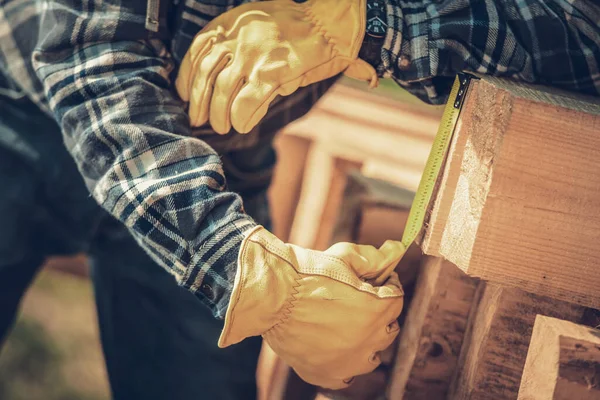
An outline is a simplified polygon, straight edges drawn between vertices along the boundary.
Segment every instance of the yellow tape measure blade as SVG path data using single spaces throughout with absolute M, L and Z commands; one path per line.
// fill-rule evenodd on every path
M 403 233 L 402 242 L 405 246 L 407 250 L 417 237 L 423 226 L 428 206 L 432 196 L 440 170 L 445 160 L 455 126 L 459 116 L 463 98 L 466 92 L 471 76 L 461 73 L 456 77 L 435 138 L 422 176 L 410 210 L 408 219 Z

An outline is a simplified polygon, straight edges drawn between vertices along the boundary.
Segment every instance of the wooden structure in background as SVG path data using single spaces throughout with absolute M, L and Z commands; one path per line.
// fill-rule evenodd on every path
M 372 178 L 368 178 L 355 170 L 348 172 L 344 180 L 346 184 L 341 196 L 340 201 L 336 206 L 336 212 L 333 218 L 333 226 L 330 230 L 331 234 L 326 238 L 327 246 L 342 241 L 359 243 L 379 247 L 388 239 L 401 240 L 403 231 L 414 196 L 414 192 L 399 187 L 388 182 Z M 411 260 L 420 260 L 420 251 L 414 247 L 409 254 L 402 259 L 406 263 Z
M 401 319 L 402 326 L 387 390 L 388 399 L 517 399 L 536 315 L 544 315 L 580 323 L 587 307 L 600 308 L 600 275 L 596 273 L 600 258 L 600 162 L 600 100 L 488 78 L 472 81 L 431 205 L 424 230 L 418 242 L 429 257 L 405 279 L 418 279 L 407 299 Z M 340 95 L 341 103 L 325 102 L 283 134 L 311 140 L 302 186 L 289 240 L 304 246 L 322 249 L 334 241 L 347 240 L 373 244 L 393 237 L 390 220 L 403 227 L 408 213 L 381 207 L 384 203 L 395 203 L 402 197 L 401 191 L 379 191 L 372 182 L 363 187 L 360 179 L 379 178 L 411 191 L 415 191 L 438 123 L 421 124 L 418 132 L 405 122 L 411 111 L 383 115 L 379 105 L 354 103 L 352 89 L 339 87 L 331 95 Z M 355 393 L 343 393 L 356 400 L 382 394 L 372 388 L 379 376 L 364 377 Z M 335 394 L 321 392 L 320 398 L 335 398 Z M 362 178 L 353 177 L 352 170 L 361 171 Z M 325 136 L 314 125 L 326 127 Z M 433 117 L 413 114 L 431 121 Z M 369 197 L 376 206 L 370 209 Z M 398 128 L 410 126 L 408 132 Z
M 307 138 L 298 137 L 290 135 L 278 135 L 275 140 L 275 145 L 278 154 L 277 165 L 275 169 L 272 183 L 269 189 L 271 215 L 273 223 L 273 233 L 283 240 L 288 240 L 301 191 L 304 177 L 304 172 L 309 150 L 311 146 L 311 140 Z
M 449 393 L 448 399 L 475 400 L 489 400 L 516 399 L 536 316 L 540 314 L 571 321 L 579 322 L 583 316 L 585 308 L 579 305 L 536 295 L 517 289 L 490 283 L 482 283 L 480 300 L 469 319 L 469 323 L 458 364 Z
M 472 276 L 596 308 L 600 308 L 600 276 L 597 272 L 600 261 L 600 110 L 600 100 L 537 87 L 531 87 L 491 78 L 472 81 L 459 118 L 437 193 L 431 206 L 431 217 L 422 242 L 424 253 L 445 258 Z
M 518 400 L 595 400 L 600 399 L 600 330 L 544 316 L 537 316 L 535 323 L 518 396 Z
M 441 117 L 442 108 L 416 106 L 347 86 L 338 84 L 333 87 L 305 117 L 286 127 L 275 141 L 279 160 L 270 192 L 275 234 L 283 240 L 310 248 L 323 250 L 334 242 L 347 240 L 379 246 L 388 238 L 400 239 L 406 218 Z M 259 382 L 261 392 L 260 399 L 294 399 L 304 388 L 297 387 L 297 381 L 286 365 L 268 348 L 261 355 Z M 421 252 L 416 246 L 398 269 L 404 281 L 414 280 Z M 382 377 L 376 374 L 364 379 L 364 391 Z M 382 358 L 390 365 L 395 351 L 392 347 Z M 286 382 L 289 378 L 293 388 L 288 388 Z
M 291 243 L 311 248 L 323 249 L 329 246 L 328 237 L 335 222 L 336 208 L 340 202 L 346 173 L 350 170 L 357 169 L 365 176 L 384 180 L 411 191 L 415 192 L 439 123 L 442 109 L 438 107 L 422 108 L 396 101 L 392 99 L 342 85 L 337 85 L 325 95 L 308 115 L 285 128 L 282 132 L 283 137 L 289 136 L 307 139 L 311 142 L 306 161 L 301 190 L 289 237 Z M 286 153 L 278 152 L 280 159 L 286 157 Z
M 393 373 L 388 387 L 387 400 L 400 400 L 404 398 L 425 400 L 446 398 L 451 379 L 456 368 L 471 308 L 476 302 L 476 292 L 478 280 L 469 277 L 452 264 L 439 258 L 429 256 L 424 258 L 413 297 L 408 308 L 403 311 L 406 315 L 400 336 Z

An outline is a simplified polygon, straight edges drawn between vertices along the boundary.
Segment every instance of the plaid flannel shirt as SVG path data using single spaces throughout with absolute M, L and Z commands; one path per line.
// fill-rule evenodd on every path
M 0 0 L 0 75 L 10 78 L 1 89 L 5 95 L 26 95 L 60 123 L 67 148 L 73 156 L 86 183 L 97 202 L 129 228 L 142 247 L 182 285 L 192 291 L 211 308 L 216 317 L 223 317 L 229 302 L 238 250 L 245 231 L 255 224 L 244 212 L 240 196 L 227 190 L 219 155 L 203 138 L 202 133 L 191 130 L 183 105 L 174 93 L 172 82 L 179 63 L 197 32 L 211 19 L 241 2 L 237 0 L 180 0 L 81 0 Z M 392 77 L 404 87 L 429 103 L 444 103 L 456 71 L 466 70 L 548 84 L 596 95 L 600 92 L 600 8 L 590 0 L 387 0 L 389 30 L 382 51 L 381 75 Z M 296 102 L 284 100 L 271 109 L 267 118 L 275 122 L 272 129 L 283 126 L 306 111 L 294 112 Z M 327 88 L 317 86 L 298 95 L 315 99 Z

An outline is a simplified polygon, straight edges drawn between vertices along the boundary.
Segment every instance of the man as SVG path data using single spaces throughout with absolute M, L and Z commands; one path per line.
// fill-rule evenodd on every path
M 388 242 L 380 249 L 340 243 L 323 253 L 286 245 L 270 234 L 266 193 L 275 159 L 270 142 L 278 129 L 307 112 L 340 72 L 375 84 L 378 76 L 390 76 L 420 98 L 435 104 L 444 102 L 456 71 L 468 70 L 553 85 L 595 95 L 600 92 L 600 10 L 590 1 L 493 1 L 309 0 L 300 4 L 282 0 L 239 6 L 240 1 L 227 0 L 5 0 L 0 7 L 0 174 L 3 190 L 0 200 L 0 280 L 1 328 L 5 333 L 12 322 L 20 297 L 46 255 L 83 251 L 90 255 L 103 345 L 113 396 L 117 399 L 247 399 L 255 396 L 254 373 L 260 335 L 308 381 L 333 389 L 349 385 L 353 376 L 374 369 L 379 362 L 377 352 L 387 346 L 399 332 L 394 322 L 402 306 L 402 290 L 391 269 L 404 250 L 398 243 Z

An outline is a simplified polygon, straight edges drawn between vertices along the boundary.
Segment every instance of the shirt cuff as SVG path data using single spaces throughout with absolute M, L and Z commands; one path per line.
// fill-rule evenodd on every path
M 199 251 L 195 255 L 187 274 L 182 283 L 184 287 L 196 295 L 202 303 L 209 307 L 215 318 L 223 319 L 228 307 L 237 269 L 238 254 L 243 240 L 247 232 L 258 225 L 249 217 L 245 217 L 229 222 L 216 231 L 214 235 L 206 241 Z
M 391 78 L 402 87 L 420 99 L 431 104 L 445 104 L 453 79 L 436 79 L 432 70 L 432 61 L 430 53 L 431 33 L 431 22 L 423 8 L 408 8 L 408 14 L 404 12 L 402 6 L 405 2 L 401 0 L 387 0 L 387 18 L 388 28 L 382 49 L 381 62 L 378 68 L 378 75 L 385 78 Z
M 386 3 L 387 23 L 388 27 L 381 51 L 381 62 L 378 66 L 377 70 L 379 77 L 389 78 L 394 76 L 394 66 L 401 51 L 402 43 L 403 21 L 403 14 L 402 9 L 396 0 L 387 0 Z

